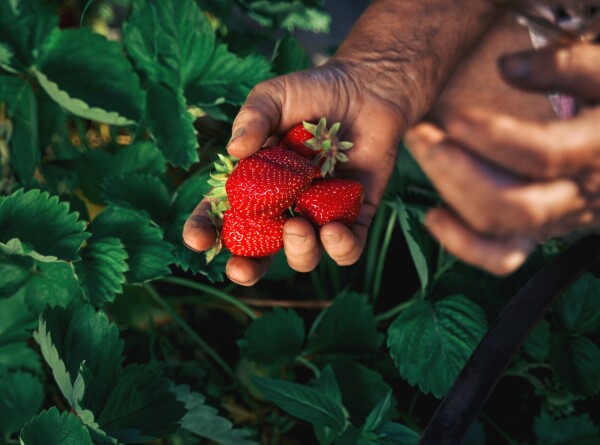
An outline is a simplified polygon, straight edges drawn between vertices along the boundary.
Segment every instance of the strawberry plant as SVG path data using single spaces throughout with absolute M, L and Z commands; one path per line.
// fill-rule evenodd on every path
M 375 216 L 362 259 L 354 266 L 338 267 L 325 255 L 316 270 L 302 275 L 290 269 L 280 251 L 263 281 L 250 288 L 235 286 L 225 279 L 225 263 L 234 247 L 224 235 L 225 249 L 211 261 L 182 245 L 182 227 L 196 205 L 215 186 L 209 182 L 214 161 L 224 157 L 233 119 L 251 88 L 263 79 L 309 67 L 309 60 L 292 30 L 327 32 L 330 20 L 322 1 L 194 0 L 7 0 L 0 4 L 0 444 L 61 445 L 150 443 L 187 444 L 415 444 L 482 337 L 513 296 L 544 265 L 562 253 L 567 243 L 554 239 L 542 245 L 523 268 L 508 278 L 496 278 L 458 262 L 433 241 L 422 224 L 425 210 L 441 201 L 405 149 L 400 148 L 395 174 Z M 596 266 L 577 279 L 538 322 L 501 376 L 498 386 L 468 430 L 463 444 L 579 444 L 599 442 L 600 282 Z M 281 214 L 295 202 L 307 219 L 311 217 L 304 203 L 324 199 L 318 184 L 339 184 L 340 178 L 315 180 L 312 162 L 285 149 L 294 160 L 297 190 L 261 215 L 245 215 L 259 232 L 274 231 L 278 241 L 260 254 L 280 250 Z M 312 125 L 314 145 L 326 148 L 337 130 Z M 335 203 L 348 199 L 356 207 L 361 199 L 355 183 Z M 248 206 L 228 193 L 233 213 Z M 221 173 L 232 171 L 225 160 Z

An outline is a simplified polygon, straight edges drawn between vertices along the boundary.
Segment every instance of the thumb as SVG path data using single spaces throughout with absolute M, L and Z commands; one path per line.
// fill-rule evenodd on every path
M 600 66 L 600 48 L 591 44 L 580 43 L 569 46 L 553 47 L 544 48 L 536 51 L 527 51 L 504 56 L 499 61 L 500 72 L 506 80 L 516 86 L 526 89 L 543 92 L 558 91 L 590 100 L 600 100 L 600 79 L 597 74 Z
M 248 157 L 260 149 L 271 135 L 276 131 L 281 115 L 283 91 L 283 86 L 276 78 L 257 85 L 250 93 L 234 121 L 232 128 L 232 137 L 229 142 L 227 148 L 230 155 L 237 158 Z

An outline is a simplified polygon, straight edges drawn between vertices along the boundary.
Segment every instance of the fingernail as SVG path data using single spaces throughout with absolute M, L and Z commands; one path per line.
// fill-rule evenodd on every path
M 293 244 L 299 245 L 304 243 L 305 242 L 307 238 L 305 235 L 301 235 L 294 233 L 285 232 L 286 241 L 287 240 Z
M 532 64 L 531 55 L 527 53 L 522 53 L 514 55 L 504 56 L 499 59 L 499 67 L 503 74 L 512 79 L 517 80 L 525 80 L 530 76 L 532 69 Z
M 232 135 L 232 136 L 228 142 L 227 147 L 229 147 L 234 140 L 240 137 L 244 134 L 245 130 L 245 128 L 238 128 Z

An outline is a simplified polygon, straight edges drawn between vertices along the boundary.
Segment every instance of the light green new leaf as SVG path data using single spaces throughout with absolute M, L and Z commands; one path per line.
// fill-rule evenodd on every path
M 20 78 L 10 76 L 0 75 L 0 111 L 3 103 L 5 107 L 6 118 L 10 120 L 12 127 L 12 136 L 8 142 L 9 152 L 9 165 L 17 180 L 24 184 L 28 183 L 33 177 L 35 169 L 41 163 L 38 128 L 38 110 L 36 98 L 30 83 Z M 2 169 L 0 164 L 0 178 L 2 175 Z
M 418 385 L 422 392 L 430 393 L 439 398 L 443 396 L 454 381 L 470 355 L 487 330 L 486 315 L 480 307 L 464 296 L 451 296 L 434 303 L 422 300 L 416 302 L 398 316 L 389 328 L 387 342 L 392 357 L 402 376 L 412 385 Z
M 255 441 L 250 440 L 248 437 L 250 433 L 242 429 L 235 429 L 231 421 L 219 415 L 217 409 L 205 404 L 205 397 L 199 393 L 191 392 L 188 386 L 184 385 L 180 385 L 171 390 L 177 395 L 177 400 L 184 403 L 187 412 L 181 421 L 181 427 L 186 430 L 191 432 L 196 435 L 210 440 L 222 445 L 258 445 Z
M 43 47 L 35 74 L 39 82 L 49 96 L 70 112 L 81 117 L 114 125 L 124 125 L 136 123 L 142 117 L 145 104 L 145 95 L 140 85 L 140 81 L 118 43 L 109 41 L 105 38 L 85 28 L 73 30 L 66 30 L 54 33 Z M 95 57 L 88 57 L 93 53 Z
M 122 287 L 125 282 L 125 274 L 128 270 L 127 260 L 128 256 L 123 243 L 117 238 L 110 237 L 99 238 L 93 236 L 82 251 L 82 260 L 74 263 L 75 271 L 81 285 L 85 298 L 96 307 L 100 307 L 108 301 L 114 301 L 116 294 L 122 293 Z
M 133 174 L 112 175 L 106 178 L 102 184 L 102 194 L 106 202 L 115 206 L 129 209 L 144 214 L 154 221 L 158 225 L 164 226 L 168 217 L 170 201 L 171 198 L 168 189 L 160 177 L 148 174 L 133 173 Z
M 560 332 L 554 332 L 551 338 L 550 347 L 550 362 L 559 378 L 562 383 L 570 390 L 575 393 L 590 396 L 596 394 L 600 389 L 600 368 L 598 365 L 600 362 L 600 348 L 590 339 L 586 337 L 571 337 L 568 333 Z
M 46 310 L 40 320 L 39 329 L 35 336 L 40 345 L 44 358 L 52 370 L 58 385 L 73 408 L 80 404 L 96 413 L 104 406 L 110 392 L 121 375 L 123 341 L 119 339 L 118 327 L 111 323 L 103 312 L 96 312 L 91 305 L 86 304 L 79 307 L 70 306 L 67 310 L 59 307 Z M 84 391 L 82 378 L 85 377 L 85 394 Z M 85 369 L 82 376 L 82 364 Z
M 127 262 L 129 270 L 126 274 L 128 284 L 140 284 L 167 275 L 170 271 L 169 266 L 173 261 L 172 246 L 164 241 L 161 229 L 153 223 L 149 219 L 130 210 L 110 206 L 95 218 L 88 230 L 99 238 L 112 237 L 119 238 L 125 247 L 129 258 Z
M 245 333 L 245 338 L 237 342 L 243 355 L 251 360 L 264 365 L 289 362 L 300 355 L 305 338 L 305 329 L 303 320 L 291 309 L 286 310 L 276 307 L 274 310 L 253 321 Z
M 97 417 L 98 424 L 109 436 L 126 443 L 137 442 L 148 439 L 159 438 L 176 431 L 186 411 L 183 403 L 177 400 L 175 394 L 169 390 L 169 382 L 165 379 L 153 368 L 147 365 L 131 365 L 124 370 L 120 378 L 110 393 L 102 411 Z
M 340 434 L 345 428 L 347 423 L 346 415 L 342 406 L 315 389 L 300 384 L 267 378 L 263 378 L 252 376 L 251 378 L 253 382 L 262 393 L 272 402 L 291 415 L 307 422 L 328 427 Z
M 41 408 L 45 396 L 44 391 L 44 387 L 39 377 L 24 372 L 4 373 L 0 370 L 0 407 L 0 437 L 7 437 L 20 430 L 22 426 L 36 414 L 38 413 Z
M 87 429 L 76 415 L 68 412 L 60 413 L 56 407 L 53 407 L 48 410 L 44 410 L 40 414 L 25 425 L 21 431 L 20 437 L 21 445 L 93 445 Z
M 389 420 L 390 414 L 390 410 L 392 406 L 392 390 L 390 389 L 386 394 L 368 415 L 362 427 L 361 428 L 361 432 L 374 432 L 382 425 Z
M 323 1 L 313 1 L 308 5 L 304 2 L 300 0 L 287 1 L 259 0 L 243 0 L 244 7 L 247 11 L 249 16 L 256 20 L 261 25 L 268 28 L 277 27 L 289 30 L 300 29 L 313 32 L 321 32 L 325 33 L 329 31 L 331 17 L 323 9 Z
M 553 311 L 556 316 L 563 327 L 568 331 L 575 334 L 592 334 L 600 331 L 600 280 L 590 273 L 586 273 L 579 278 L 561 297 L 554 306 Z
M 29 66 L 35 63 L 39 49 L 43 43 L 54 30 L 58 28 L 58 15 L 52 2 L 47 0 L 5 0 L 0 3 L 0 41 L 9 42 L 15 51 L 15 55 L 24 66 Z
M 78 214 L 69 210 L 69 205 L 63 202 L 59 202 L 59 198 L 36 189 L 25 192 L 21 189 L 8 196 L 0 197 L 0 226 L 3 230 L 0 234 L 0 243 L 5 243 L 16 238 L 42 255 L 48 255 L 67 260 L 77 260 L 80 247 L 90 234 L 85 232 L 86 223 L 78 220 Z
M 546 412 L 542 412 L 534 421 L 533 429 L 537 437 L 537 445 L 563 445 L 571 443 L 579 443 L 578 440 L 590 437 L 595 437 L 595 441 L 586 442 L 590 444 L 597 443 L 599 436 L 600 430 L 589 417 L 587 414 L 556 419 Z
M 12 74 L 16 74 L 17 72 L 13 67 L 13 51 L 10 46 L 6 43 L 0 42 L 0 69 Z
M 323 311 L 315 321 L 311 329 L 306 350 L 311 353 L 361 355 L 373 353 L 378 350 L 383 341 L 383 334 L 377 332 L 372 306 L 368 302 L 368 297 L 363 294 L 349 292 L 337 296 L 332 305 Z

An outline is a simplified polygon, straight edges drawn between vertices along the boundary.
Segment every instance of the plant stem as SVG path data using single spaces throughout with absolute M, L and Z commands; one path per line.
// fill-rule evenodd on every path
M 387 311 L 380 314 L 375 317 L 375 323 L 379 323 L 395 316 L 403 311 L 412 305 L 420 295 L 420 290 L 418 290 L 410 299 L 401 303 Z
M 513 438 L 505 431 L 493 421 L 490 417 L 483 413 L 481 413 L 481 418 L 485 420 L 509 445 L 519 445 L 519 442 Z
M 369 232 L 369 236 L 368 245 L 366 251 L 365 278 L 364 287 L 363 289 L 365 294 L 369 294 L 369 291 L 373 288 L 374 268 L 378 254 L 379 241 L 383 229 L 383 225 L 385 220 L 386 206 L 380 206 L 380 207 L 375 216 Z
M 385 261 L 390 244 L 394 229 L 397 223 L 397 211 L 395 208 L 390 215 L 381 247 L 379 255 L 376 269 L 373 283 L 373 287 L 371 295 L 373 304 L 377 302 L 380 291 Z
M 220 366 L 223 370 L 234 382 L 239 383 L 239 380 L 231 367 L 219 356 L 217 352 L 196 333 L 177 313 L 150 284 L 144 284 L 143 287 L 148 293 L 169 315 L 175 322 L 208 356 L 212 358 L 214 362 Z
M 316 378 L 320 378 L 320 371 L 317 366 L 304 357 L 299 356 L 301 357 L 296 357 L 296 361 L 301 364 L 305 366 L 312 371 Z
M 253 320 L 259 318 L 250 307 L 236 298 L 227 293 L 214 288 L 188 279 L 177 277 L 166 277 L 159 280 L 163 282 L 182 286 L 205 293 L 214 297 L 222 300 L 234 306 L 246 314 L 247 316 Z

